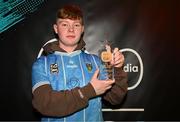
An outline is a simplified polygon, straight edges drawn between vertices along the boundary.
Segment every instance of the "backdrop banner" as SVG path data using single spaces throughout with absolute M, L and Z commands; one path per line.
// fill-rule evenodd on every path
M 46 42 L 54 38 L 53 27 L 55 20 L 55 15 L 58 8 L 69 3 L 74 3 L 79 5 L 82 7 L 84 14 L 85 28 L 84 39 L 86 43 L 86 48 L 90 53 L 97 54 L 101 47 L 103 41 L 107 40 L 111 42 L 113 47 L 118 47 L 125 57 L 125 63 L 123 69 L 128 75 L 128 93 L 123 103 L 117 106 L 113 106 L 103 100 L 103 116 L 105 121 L 116 121 L 131 120 L 135 121 L 142 120 L 180 120 L 179 114 L 180 106 L 180 95 L 178 91 L 180 85 L 179 78 L 180 58 L 179 54 L 180 48 L 180 13 L 180 0 L 113 0 L 109 1 L 101 0 L 28 0 L 0 0 L 0 37 L 1 65 L 0 106 L 1 113 L 0 120 L 40 120 L 40 115 L 32 106 L 32 97 L 31 70 L 32 64 L 37 58 L 41 48 Z

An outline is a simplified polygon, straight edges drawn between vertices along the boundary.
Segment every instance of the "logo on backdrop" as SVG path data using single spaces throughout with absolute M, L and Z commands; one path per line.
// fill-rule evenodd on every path
M 134 89 L 141 83 L 143 75 L 143 64 L 142 60 L 140 56 L 135 50 L 129 48 L 126 48 L 119 50 L 124 54 L 125 58 L 125 63 L 123 69 L 124 71 L 128 73 L 128 81 L 129 87 L 128 85 L 128 90 L 130 90 Z

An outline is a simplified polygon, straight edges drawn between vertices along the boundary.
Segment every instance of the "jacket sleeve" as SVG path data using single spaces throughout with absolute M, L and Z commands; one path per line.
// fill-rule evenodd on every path
M 127 86 L 128 88 L 127 79 L 127 73 L 126 73 L 121 69 L 123 68 L 115 68 L 114 71 L 115 69 L 114 73 L 115 72 L 114 76 L 115 78 L 115 83 L 110 90 L 109 90 L 104 94 L 103 98 L 107 101 L 111 103 L 113 105 L 120 104 L 124 98 L 127 92 Z
M 81 88 L 78 88 L 78 87 L 71 90 L 60 91 L 56 91 L 52 90 L 51 86 L 48 84 L 43 85 L 37 88 L 36 89 L 33 93 L 33 98 L 32 103 L 34 108 L 42 114 L 45 115 L 49 116 L 53 116 L 60 117 L 68 115 L 80 110 L 81 109 L 85 108 L 88 104 L 88 100 L 93 97 L 96 96 L 95 92 L 91 84 L 89 82 L 89 84 Z

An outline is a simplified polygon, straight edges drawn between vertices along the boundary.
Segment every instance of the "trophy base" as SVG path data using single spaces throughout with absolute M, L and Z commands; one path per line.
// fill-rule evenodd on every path
M 101 70 L 103 74 L 103 75 L 107 81 L 109 79 L 114 80 L 114 67 L 109 63 L 111 62 L 103 62 L 102 65 Z

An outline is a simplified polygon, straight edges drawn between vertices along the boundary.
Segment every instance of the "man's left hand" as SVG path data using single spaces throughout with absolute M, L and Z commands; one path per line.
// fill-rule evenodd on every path
M 113 51 L 113 60 L 111 62 L 112 65 L 115 65 L 113 66 L 119 68 L 123 66 L 124 62 L 124 55 L 122 54 L 118 48 L 115 48 Z

